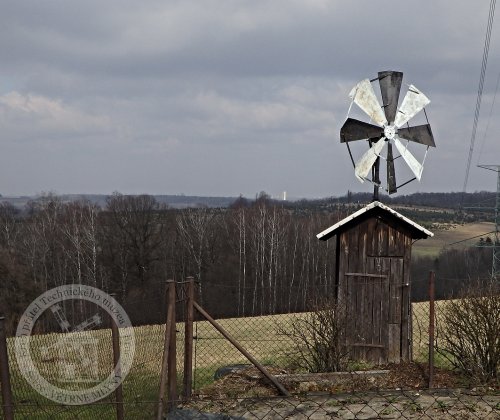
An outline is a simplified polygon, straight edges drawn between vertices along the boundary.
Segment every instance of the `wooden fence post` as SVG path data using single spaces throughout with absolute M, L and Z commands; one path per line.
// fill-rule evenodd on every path
M 435 328 L 435 275 L 434 271 L 430 271 L 429 276 L 429 363 L 429 380 L 428 387 L 433 389 L 434 381 L 434 344 Z
M 11 385 L 7 346 L 5 326 L 5 317 L 1 316 L 0 319 L 0 377 L 2 400 L 3 413 L 6 420 L 14 420 L 14 411 L 13 407 Z
M 177 363 L 176 340 L 176 285 L 174 280 L 169 287 L 169 298 L 168 303 L 171 308 L 172 306 L 173 315 L 171 319 L 170 340 L 169 344 L 168 361 L 168 403 L 169 411 L 176 407 L 177 393 Z
M 194 302 L 194 277 L 187 277 L 186 282 L 186 301 L 185 338 L 184 364 L 183 387 L 183 396 L 186 401 L 190 399 L 192 394 L 193 364 L 193 332 L 194 310 L 193 302 Z
M 122 376 L 121 364 L 120 355 L 120 341 L 119 330 L 117 320 L 111 315 L 111 329 L 112 337 L 113 359 L 115 374 L 115 379 L 119 380 L 120 382 L 115 391 L 116 412 L 116 416 L 117 420 L 124 420 L 124 406 L 123 399 Z M 114 299 L 116 299 L 116 294 L 109 294 Z
M 163 419 L 163 412 L 165 396 L 165 390 L 168 394 L 167 399 L 167 407 L 169 411 L 175 407 L 177 396 L 177 382 L 176 359 L 176 320 L 175 303 L 176 299 L 175 280 L 167 280 L 167 315 L 165 331 L 164 349 L 163 354 L 160 378 L 160 384 L 157 414 L 157 420 Z

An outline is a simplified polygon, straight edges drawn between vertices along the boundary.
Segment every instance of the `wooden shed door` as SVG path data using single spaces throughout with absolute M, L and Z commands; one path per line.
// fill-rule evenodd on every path
M 352 358 L 367 360 L 378 363 L 400 361 L 401 343 L 401 314 L 402 288 L 400 283 L 403 278 L 403 258 L 367 257 L 366 273 L 346 273 L 345 277 L 348 318 L 348 329 L 347 341 L 352 350 Z

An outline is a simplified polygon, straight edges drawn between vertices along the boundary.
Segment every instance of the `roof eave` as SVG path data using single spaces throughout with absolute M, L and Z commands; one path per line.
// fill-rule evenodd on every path
M 368 205 L 316 235 L 319 240 L 325 241 L 329 239 L 333 236 L 347 228 L 350 223 L 351 222 L 376 208 L 379 208 L 385 211 L 406 223 L 415 234 L 411 236 L 415 239 L 423 239 L 434 236 L 433 233 L 404 216 L 387 206 L 377 201 L 374 201 Z

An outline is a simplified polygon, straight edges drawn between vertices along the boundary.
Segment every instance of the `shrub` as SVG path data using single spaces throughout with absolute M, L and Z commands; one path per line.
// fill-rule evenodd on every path
M 294 315 L 291 321 L 278 327 L 279 333 L 285 335 L 296 343 L 293 349 L 289 354 L 297 367 L 314 373 L 319 372 L 332 372 L 346 370 L 348 361 L 348 351 L 345 342 L 345 329 L 346 325 L 345 312 L 330 299 L 316 299 L 312 307 L 312 311 Z
M 450 361 L 453 366 L 472 378 L 485 382 L 500 379 L 500 284 L 494 280 L 490 280 L 485 283 L 477 282 L 465 288 L 460 294 L 458 299 L 449 301 L 443 308 L 439 322 L 437 351 Z

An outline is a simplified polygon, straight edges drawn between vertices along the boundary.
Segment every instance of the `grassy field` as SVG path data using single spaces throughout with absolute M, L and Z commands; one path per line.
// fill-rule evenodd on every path
M 442 249 L 457 241 L 465 241 L 453 246 L 463 248 L 470 246 L 477 242 L 479 238 L 468 241 L 465 240 L 470 238 L 485 234 L 494 230 L 494 224 L 489 222 L 482 222 L 478 223 L 472 223 L 463 225 L 441 226 L 436 229 L 430 229 L 434 233 L 434 237 L 417 241 L 413 246 L 412 252 L 414 256 L 437 256 Z
M 428 363 L 429 347 L 429 302 L 419 302 L 417 303 L 412 303 L 412 332 L 413 336 L 412 347 L 413 360 L 417 362 Z M 443 324 L 440 317 L 440 314 L 449 301 L 443 300 L 435 301 L 435 323 L 435 337 Z M 441 355 L 435 352 L 435 366 L 443 368 L 450 368 L 450 362 Z
M 82 390 L 90 388 L 104 379 L 110 374 L 113 366 L 111 334 L 109 330 L 104 329 L 79 333 L 68 334 L 67 341 L 94 343 L 92 356 L 98 369 L 96 377 L 86 382 L 71 382 L 65 381 L 67 366 L 76 364 L 79 354 L 71 349 L 63 352 L 57 345 L 63 335 L 59 334 L 36 335 L 31 338 L 30 351 L 33 362 L 40 373 L 48 382 L 64 390 Z M 135 339 L 135 355 L 131 369 L 123 384 L 124 396 L 128 413 L 137 410 L 140 414 L 138 418 L 153 418 L 158 393 L 165 328 L 164 325 L 134 327 Z M 220 324 L 234 337 L 255 357 L 264 364 L 285 365 L 284 352 L 294 344 L 276 333 L 277 323 L 287 322 L 291 315 L 277 315 L 272 316 L 219 320 Z M 195 323 L 194 385 L 197 389 L 212 382 L 215 372 L 219 367 L 234 364 L 249 363 L 246 359 L 206 321 Z M 63 408 L 36 392 L 21 374 L 15 356 L 15 338 L 8 338 L 8 348 L 14 401 L 21 418 L 51 419 L 56 418 L 76 418 L 83 409 L 78 406 Z M 96 413 L 103 418 L 112 418 L 113 407 L 108 404 L 114 400 L 112 395 L 85 409 L 86 417 L 91 418 Z M 183 324 L 177 324 L 177 365 L 180 391 L 182 380 L 184 344 Z M 72 376 L 83 372 L 71 371 Z
M 139 326 L 134 329 L 136 345 L 135 356 L 132 367 L 123 385 L 127 413 L 138 412 L 144 418 L 153 417 L 158 390 L 165 328 L 161 325 Z M 285 325 L 298 315 L 275 315 L 267 316 L 220 320 L 220 324 L 246 349 L 263 364 L 286 368 L 290 361 L 287 354 L 296 344 L 288 338 L 278 333 L 278 325 Z M 248 364 L 247 360 L 206 321 L 196 322 L 195 331 L 194 380 L 196 390 L 212 382 L 215 371 L 220 367 L 232 364 Z M 19 405 L 19 412 L 30 418 L 36 413 L 36 419 L 75 418 L 84 408 L 77 406 L 63 408 L 36 393 L 21 375 L 14 356 L 14 338 L 9 338 L 8 343 L 11 363 L 12 385 L 15 403 Z M 44 377 L 51 383 L 63 389 L 82 389 L 94 384 L 84 384 L 66 383 L 61 379 L 60 362 L 69 362 L 53 347 L 62 334 L 49 334 L 32 337 L 31 352 L 35 364 Z M 413 304 L 413 332 L 414 336 L 413 351 L 414 359 L 425 361 L 427 354 L 427 343 L 428 313 L 427 302 Z M 109 330 L 97 330 L 83 333 L 92 337 L 97 345 L 95 356 L 98 362 L 100 381 L 111 372 L 112 364 L 111 335 Z M 84 409 L 89 418 L 98 415 L 103 418 L 111 418 L 113 411 L 113 406 L 109 404 L 113 399 L 112 395 L 98 403 Z M 182 324 L 177 324 L 177 340 L 179 384 L 180 389 L 183 364 L 184 338 Z M 438 308 L 445 303 L 438 301 Z

